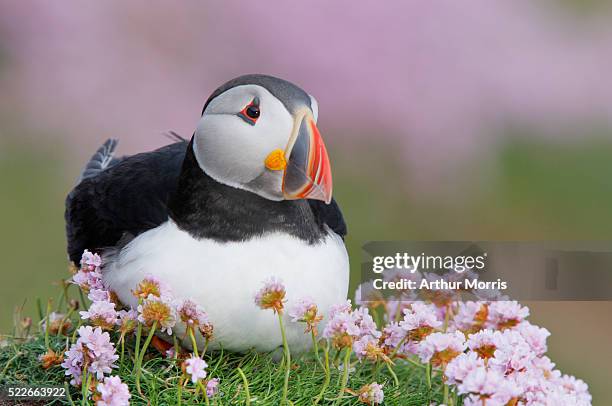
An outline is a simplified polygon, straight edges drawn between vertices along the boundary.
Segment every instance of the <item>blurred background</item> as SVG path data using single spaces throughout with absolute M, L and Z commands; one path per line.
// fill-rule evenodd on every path
M 328 146 L 333 166 L 335 196 L 342 206 L 351 233 L 347 240 L 355 275 L 361 259 L 360 245 L 369 240 L 612 240 L 612 9 L 606 0 L 525 1 L 417 2 L 394 1 L 357 3 L 351 1 L 271 2 L 181 2 L 141 1 L 67 2 L 0 0 L 0 329 L 11 331 L 13 308 L 26 300 L 26 311 L 34 315 L 34 300 L 58 293 L 51 283 L 67 276 L 62 202 L 89 156 L 108 137 L 120 138 L 120 155 L 153 149 L 170 142 L 162 134 L 170 129 L 190 137 L 207 96 L 221 83 L 243 73 L 266 73 L 292 80 L 319 99 L 319 125 Z M 531 303 L 532 321 L 551 330 L 550 355 L 563 372 L 577 375 L 590 385 L 595 405 L 610 404 L 612 303 L 538 303 Z

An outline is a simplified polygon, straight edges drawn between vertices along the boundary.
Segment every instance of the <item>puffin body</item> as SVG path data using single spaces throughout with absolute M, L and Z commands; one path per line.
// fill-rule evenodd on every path
M 116 141 L 110 140 L 91 158 L 76 188 L 69 193 L 66 204 L 66 216 L 69 258 L 77 264 L 84 249 L 101 253 L 103 260 L 102 276 L 105 284 L 127 306 L 137 307 L 137 300 L 131 292 L 143 278 L 150 275 L 168 285 L 175 300 L 191 299 L 205 308 L 214 327 L 214 335 L 209 347 L 238 351 L 248 350 L 271 351 L 282 345 L 277 318 L 272 311 L 259 309 L 252 298 L 266 280 L 273 276 L 283 281 L 287 290 L 285 308 L 290 309 L 299 299 L 310 297 L 323 313 L 333 304 L 346 300 L 349 277 L 348 258 L 343 240 L 347 230 L 339 208 L 331 196 L 331 174 L 328 156 L 316 125 L 318 108 L 315 100 L 294 84 L 269 76 L 248 75 L 230 81 L 215 91 L 206 103 L 195 133 L 189 142 L 181 140 L 152 152 L 121 158 L 113 157 Z M 287 317 L 287 338 L 292 351 L 306 351 L 311 341 L 302 324 L 290 323 Z M 185 327 L 178 322 L 175 330 L 178 338 L 184 337 Z M 192 345 L 187 338 L 182 344 L 188 348 Z M 204 340 L 198 336 L 198 346 L 204 346 Z

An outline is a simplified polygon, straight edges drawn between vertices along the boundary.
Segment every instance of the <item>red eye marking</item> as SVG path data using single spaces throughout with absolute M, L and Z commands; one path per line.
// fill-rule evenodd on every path
M 255 124 L 257 120 L 260 116 L 260 109 L 258 105 L 254 99 L 253 101 L 243 108 L 243 110 L 239 114 L 244 120 L 253 125 Z

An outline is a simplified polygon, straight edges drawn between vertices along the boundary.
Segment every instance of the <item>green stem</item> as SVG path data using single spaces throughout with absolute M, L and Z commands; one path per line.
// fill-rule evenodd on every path
M 121 349 L 120 360 L 120 364 L 123 365 L 124 353 L 124 352 L 125 334 L 123 332 L 120 337 Z
M 449 403 L 449 388 L 447 384 L 444 384 L 443 387 L 443 404 L 448 405 Z
M 394 380 L 395 386 L 399 386 L 399 382 L 398 378 L 391 365 L 389 362 L 385 362 L 386 366 L 392 376 Z
M 244 373 L 240 367 L 238 367 L 237 370 L 241 377 L 242 378 L 245 390 L 246 402 L 246 406 L 250 406 L 250 397 L 249 384 L 247 379 Z
M 175 333 L 174 335 L 173 333 L 174 354 L 174 359 L 178 359 L 179 353 L 179 347 L 178 340 Z
M 315 406 L 322 398 L 326 390 L 329 385 L 331 376 L 330 376 L 329 353 L 329 341 L 327 341 L 325 346 L 324 349 L 324 354 L 325 364 L 324 368 L 325 374 L 325 380 L 320 392 L 316 398 L 314 402 Z
M 371 309 L 370 307 L 371 314 L 375 323 L 378 328 L 381 328 L 382 324 L 381 323 L 379 312 L 378 313 L 377 309 Z
M 59 298 L 56 309 L 56 312 L 61 312 L 61 307 L 64 301 L 65 297 L 65 290 L 62 290 L 62 291 Z M 63 280 L 61 281 L 62 285 L 64 283 Z
M 194 333 L 194 329 L 192 327 L 188 326 L 187 328 L 187 332 L 190 338 L 192 344 L 194 356 L 199 357 L 198 352 L 197 344 Z
M 209 339 L 207 336 L 205 339 L 205 344 L 202 352 L 201 357 L 204 358 L 204 356 L 208 348 L 209 344 Z
M 9 359 L 5 365 L 5 366 L 0 374 L 0 378 L 4 377 L 10 366 L 14 361 L 22 355 L 24 355 L 25 354 L 21 352 L 17 352 L 14 356 Z
M 79 287 L 78 292 L 79 290 L 79 296 L 81 301 L 81 305 L 83 309 L 87 309 L 88 308 L 85 297 L 83 291 L 83 289 Z
M 198 381 L 198 385 L 200 388 L 202 390 L 205 401 L 205 404 L 208 406 L 210 405 L 209 399 L 207 393 L 206 388 L 201 381 Z
M 75 404 L 70 394 L 70 390 L 68 382 L 64 382 L 64 388 L 66 396 L 71 406 L 75 406 Z
M 396 311 L 394 317 L 394 321 L 396 322 L 400 322 L 398 321 L 402 318 L 401 305 L 401 301 L 398 301 L 398 303 L 396 307 Z
M 431 376 L 431 364 L 429 361 L 426 365 L 426 379 L 429 391 L 432 387 Z
M 339 391 L 338 398 L 342 397 L 344 393 L 344 391 L 348 382 L 349 371 L 350 367 L 350 359 L 351 351 L 352 351 L 351 347 L 347 347 L 345 351 L 344 361 L 344 365 L 342 377 L 341 386 Z
M 140 350 L 140 343 L 142 332 L 142 323 L 138 322 L 137 328 L 136 339 L 134 354 L 134 360 L 136 364 L 136 362 L 139 356 Z M 138 298 L 138 305 L 141 306 L 143 302 L 142 298 Z
M 73 343 L 76 341 L 76 336 L 80 327 L 81 327 L 82 323 L 82 319 L 79 318 L 79 320 L 76 327 L 75 328 L 71 337 L 70 342 Z
M 81 405 L 83 406 L 87 405 L 87 396 L 89 388 L 89 382 L 90 376 L 87 372 L 87 366 L 85 366 L 83 371 L 82 382 L 82 394 Z
M 406 362 L 407 361 L 413 365 L 417 367 L 426 369 L 427 367 L 424 365 L 410 358 L 406 358 Z
M 376 380 L 378 379 L 378 375 L 380 366 L 380 362 L 377 360 L 374 365 L 373 377 L 375 381 Z
M 183 378 L 182 376 L 179 380 L 179 383 L 177 393 L 177 405 L 180 406 L 181 406 L 182 398 L 182 394 L 183 382 Z
M 287 398 L 289 378 L 291 366 L 291 359 L 290 352 L 286 337 L 286 334 L 283 322 L 282 313 L 278 312 L 278 316 L 281 333 L 282 337 L 284 353 L 285 365 L 285 375 L 283 389 L 283 393 L 282 398 L 281 405 L 287 405 Z
M 42 309 L 42 306 L 40 298 L 37 298 L 36 300 L 37 308 L 39 319 L 39 321 L 42 321 L 44 316 Z
M 316 359 L 319 365 L 324 369 L 326 369 L 325 368 L 320 358 L 319 353 L 318 344 L 314 331 L 311 330 L 311 335 L 313 346 L 313 350 L 315 354 Z
M 396 347 L 390 355 L 389 358 L 393 359 L 401 347 L 404 343 L 407 337 L 403 337 L 405 338 L 402 338 Z
M 147 348 L 151 341 L 157 326 L 157 321 L 154 321 L 152 325 L 149 333 L 138 355 L 137 361 L 135 367 L 135 381 L 138 392 L 142 394 L 140 384 L 141 368 L 145 353 Z
M 47 349 L 50 349 L 49 342 L 49 337 L 50 321 L 49 317 L 51 310 L 51 301 L 50 298 L 47 302 L 46 314 L 45 321 L 46 319 L 45 328 L 45 345 Z
M 62 318 L 58 331 L 58 336 L 62 335 L 63 329 L 63 327 L 66 322 L 70 317 L 72 314 L 74 310 L 75 309 L 69 309 L 66 315 Z

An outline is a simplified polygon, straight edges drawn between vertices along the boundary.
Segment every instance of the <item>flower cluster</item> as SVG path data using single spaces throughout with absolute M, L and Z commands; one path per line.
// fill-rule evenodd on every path
M 410 362 L 442 375 L 446 400 L 449 390 L 461 396 L 464 405 L 520 405 L 563 404 L 590 405 L 591 399 L 587 386 L 583 381 L 561 373 L 546 355 L 549 331 L 528 322 L 529 309 L 492 291 L 474 301 L 460 301 L 455 292 L 436 291 L 419 298 L 409 292 L 400 292 L 399 296 L 388 299 L 360 288 L 356 301 L 363 305 L 354 309 L 350 300 L 331 306 L 321 336 L 327 342 L 323 349 L 327 363 L 331 348 L 344 355 L 341 391 L 353 394 L 360 402 L 371 405 L 381 404 L 384 400 L 383 385 L 373 382 L 356 390 L 346 389 L 351 356 L 361 362 L 383 362 L 397 384 L 398 379 L 392 368 L 399 363 Z M 183 324 L 194 345 L 193 354 L 182 363 L 183 379 L 189 379 L 207 397 L 212 397 L 219 392 L 219 380 L 207 378 L 207 364 L 199 354 L 194 333 L 200 333 L 207 343 L 213 333 L 213 327 L 204 309 L 191 299 L 176 300 L 163 282 L 151 276 L 145 277 L 131 293 L 139 299 L 137 308 L 121 309 L 120 304 L 102 282 L 100 271 L 102 264 L 99 256 L 86 251 L 73 281 L 86 291 L 92 304 L 79 314 L 89 325 L 78 328 L 78 339 L 63 356 L 50 350 L 39 358 L 45 369 L 61 363 L 74 386 L 80 384 L 85 374 L 94 378 L 95 387 L 93 399 L 97 405 L 122 405 L 128 403 L 130 396 L 127 386 L 116 377 L 108 377 L 118 358 L 107 331 L 118 331 L 122 345 L 126 335 L 144 327 L 149 329 L 147 343 L 151 341 L 156 328 L 172 336 L 176 323 Z M 288 379 L 291 368 L 290 354 L 283 323 L 287 292 L 280 279 L 270 278 L 254 296 L 255 304 L 262 309 L 272 309 L 278 316 L 283 339 L 286 372 L 283 399 L 286 400 Z M 324 318 L 314 300 L 310 298 L 298 298 L 296 302 L 292 302 L 288 315 L 292 322 L 307 324 L 304 332 L 311 334 L 317 360 L 329 375 L 329 365 L 323 365 L 318 350 L 318 327 Z M 69 317 L 51 312 L 43 326 L 51 332 L 69 328 Z M 138 372 L 147 345 L 139 352 Z M 411 279 L 420 277 L 411 273 Z
M 82 256 L 80 265 L 81 265 L 80 269 L 73 275 L 72 282 L 77 285 L 86 292 L 93 289 L 103 289 L 102 276 L 100 269 L 102 262 L 101 257 L 97 254 L 92 253 L 86 249 Z
M 98 384 L 96 388 L 98 393 L 98 399 L 95 406 L 120 406 L 129 405 L 129 400 L 131 397 L 128 387 L 125 383 L 122 383 L 120 378 L 115 376 L 111 376 L 104 379 L 104 381 Z
M 367 339 L 372 341 L 379 338 L 382 334 L 377 329 L 376 325 L 367 308 L 360 308 L 353 311 L 349 300 L 348 302 L 343 304 L 331 307 L 329 312 L 330 318 L 322 334 L 324 338 L 330 339 L 335 348 L 353 347 L 354 343 L 361 342 L 356 346 L 359 348 L 365 347 Z
M 419 299 L 413 294 L 401 292 L 399 297 L 384 298 L 384 304 L 386 325 L 382 326 L 382 333 L 377 344 L 387 356 L 417 359 L 423 364 L 427 364 L 443 373 L 445 386 L 463 396 L 465 405 L 531 405 L 556 404 L 591 405 L 591 397 L 584 381 L 560 373 L 546 355 L 547 342 L 550 332 L 527 321 L 529 309 L 516 301 L 510 300 L 495 290 L 475 293 L 478 301 L 463 301 L 457 292 L 439 290 L 426 292 Z M 326 328 L 327 337 L 332 339 L 344 335 L 356 334 L 356 327 L 349 323 L 351 310 L 341 309 L 338 318 L 332 317 Z M 353 349 L 358 360 L 366 357 L 366 349 L 376 345 L 376 339 L 359 338 L 355 342 Z M 356 300 L 373 309 L 381 307 L 380 296 L 364 295 L 364 287 L 357 290 Z M 416 272 L 404 277 L 415 280 L 433 278 Z M 401 311 L 404 318 L 398 317 Z M 393 278 L 398 276 L 390 272 Z
M 118 377 L 108 376 L 119 357 L 107 331 L 115 331 L 119 334 L 123 357 L 123 343 L 127 334 L 135 332 L 140 325 L 150 329 L 154 324 L 163 332 L 171 336 L 176 323 L 182 322 L 187 330 L 199 331 L 206 340 L 212 338 L 213 326 L 203 308 L 191 299 L 176 300 L 172 296 L 170 289 L 160 280 L 152 276 L 147 276 L 131 291 L 139 300 L 137 308 L 122 308 L 115 294 L 108 289 L 103 282 L 101 270 L 102 261 L 99 255 L 85 251 L 82 257 L 80 269 L 73 275 L 72 282 L 85 291 L 91 303 L 89 307 L 79 313 L 83 322 L 89 324 L 78 328 L 78 338 L 64 355 L 56 353 L 50 349 L 39 357 L 42 367 L 46 369 L 61 363 L 66 375 L 70 377 L 70 384 L 81 385 L 85 374 L 93 379 L 91 388 L 92 398 L 98 406 L 107 405 L 129 405 L 130 394 L 128 388 Z M 184 362 L 184 371 L 195 384 L 206 377 L 206 364 L 201 357 L 193 356 Z M 70 319 L 66 314 L 50 313 L 41 327 L 53 334 L 70 329 L 72 325 Z M 207 396 L 211 397 L 218 393 L 219 379 L 215 378 L 203 382 Z M 140 360 L 146 348 L 141 348 Z
M 65 374 L 72 377 L 70 383 L 74 385 L 79 385 L 84 371 L 95 376 L 96 380 L 102 380 L 105 374 L 110 373 L 112 368 L 117 366 L 113 363 L 119 358 L 115 353 L 115 349 L 108 333 L 103 331 L 99 327 L 94 329 L 90 326 L 82 326 L 77 330 L 79 337 L 76 341 L 65 354 L 65 360 L 61 365 L 66 369 Z

